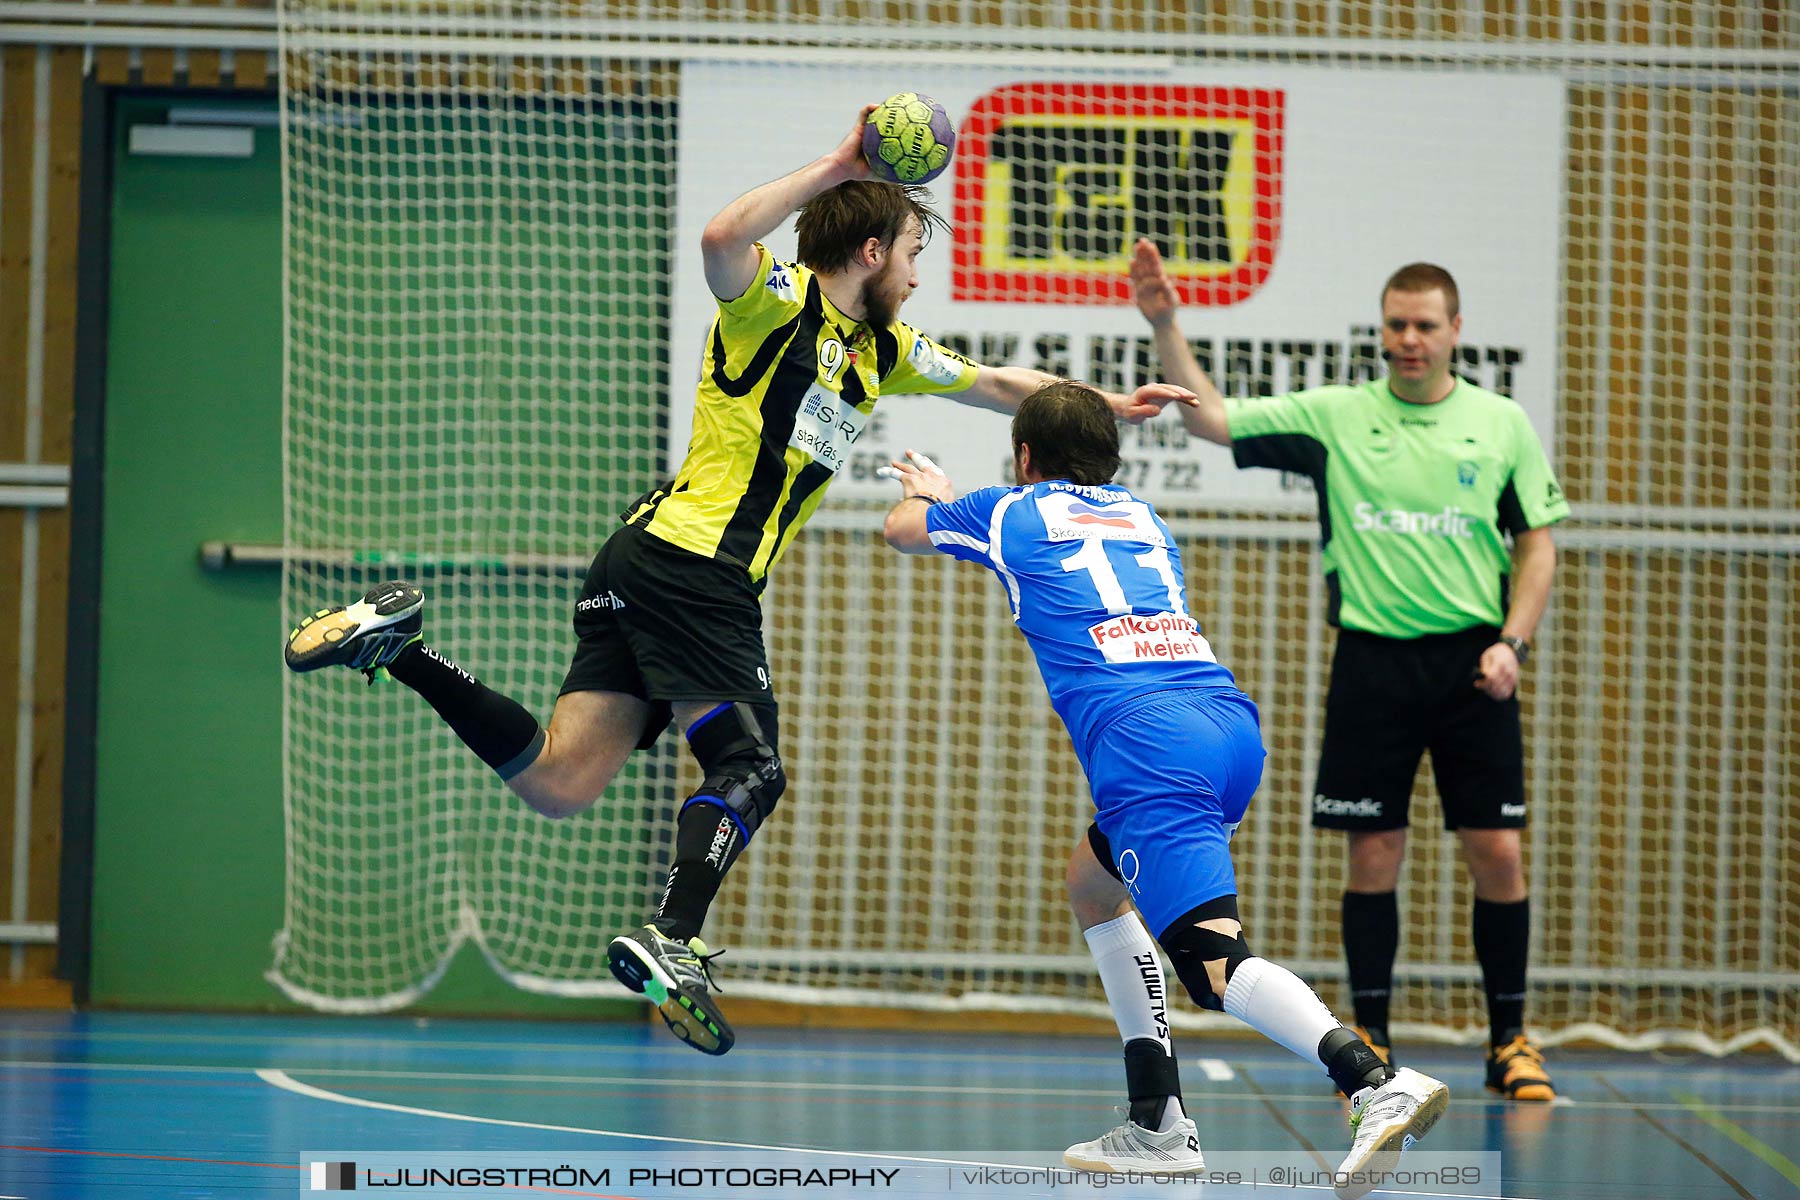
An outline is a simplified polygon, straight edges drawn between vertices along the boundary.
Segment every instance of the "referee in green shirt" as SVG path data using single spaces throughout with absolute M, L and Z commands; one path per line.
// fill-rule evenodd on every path
M 1549 527 L 1570 510 L 1535 434 L 1519 405 L 1450 374 L 1460 328 L 1458 291 L 1448 271 L 1420 262 L 1397 270 L 1382 289 L 1382 340 L 1389 376 L 1359 386 L 1330 386 L 1259 400 L 1225 400 L 1203 372 L 1175 320 L 1177 301 L 1155 246 L 1140 239 L 1131 265 L 1137 305 L 1151 325 L 1165 378 L 1197 393 L 1200 405 L 1181 409 L 1190 433 L 1231 448 L 1239 467 L 1273 467 L 1308 476 L 1317 491 L 1330 624 L 1338 627 L 1312 817 L 1314 827 L 1346 831 L 1350 868 L 1341 911 L 1345 951 L 1359 1032 L 1390 1060 L 1389 998 L 1399 930 L 1395 891 L 1404 854 L 1412 783 L 1421 754 L 1429 750 L 1447 827 L 1459 836 L 1474 886 L 1473 944 L 1482 968 L 1491 1024 L 1486 1086 L 1513 1101 L 1549 1101 L 1555 1095 L 1540 1052 L 1523 1034 L 1529 914 L 1519 838 L 1526 816 L 1517 680 L 1549 596 L 1557 556 Z

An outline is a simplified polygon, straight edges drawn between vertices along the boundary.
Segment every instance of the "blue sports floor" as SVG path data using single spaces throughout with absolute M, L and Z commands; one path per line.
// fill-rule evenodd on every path
M 0 1012 L 0 1196 L 47 1200 L 310 1195 L 306 1153 L 529 1152 L 536 1163 L 602 1162 L 605 1155 L 680 1155 L 667 1161 L 895 1165 L 949 1172 L 951 1162 L 1054 1164 L 1062 1148 L 1116 1125 L 1122 1078 L 1117 1042 L 1094 1038 L 744 1028 L 731 1055 L 710 1059 L 673 1042 L 658 1024 L 581 1024 L 305 1017 Z M 1567 1200 L 1742 1200 L 1800 1196 L 1800 1068 L 1771 1058 L 1704 1059 L 1557 1050 L 1549 1060 L 1564 1099 L 1551 1107 L 1504 1106 L 1482 1090 L 1479 1060 L 1471 1051 L 1417 1047 L 1405 1061 L 1444 1079 L 1454 1091 L 1450 1111 L 1418 1151 L 1498 1151 L 1502 1178 L 1456 1192 L 1410 1186 L 1376 1195 L 1469 1195 Z M 1227 1151 L 1278 1151 L 1335 1167 L 1348 1142 L 1342 1106 L 1321 1074 L 1264 1042 L 1178 1036 L 1187 1102 L 1210 1160 Z M 855 1184 L 794 1189 L 634 1187 L 616 1170 L 605 1187 L 511 1186 L 433 1195 L 735 1196 L 867 1194 Z M 1028 1184 L 982 1195 L 1203 1195 L 1209 1200 L 1331 1195 L 1326 1188 L 1210 1183 L 1139 1190 Z M 887 1195 L 946 1194 L 946 1184 Z

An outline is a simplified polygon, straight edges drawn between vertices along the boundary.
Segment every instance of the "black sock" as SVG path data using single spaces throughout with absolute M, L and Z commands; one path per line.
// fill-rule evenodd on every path
M 1343 941 L 1356 1022 L 1368 1030 L 1372 1041 L 1391 1046 L 1387 1033 L 1394 962 L 1398 948 L 1399 926 L 1395 893 L 1361 893 L 1345 891 L 1341 911 Z
M 1476 898 L 1473 908 L 1472 933 L 1473 945 L 1483 973 L 1490 1024 L 1490 1044 L 1500 1046 L 1522 1031 L 1529 941 L 1529 900 L 1507 903 L 1489 902 Z
M 405 647 L 387 668 L 389 675 L 419 693 L 459 736 L 487 765 L 507 780 L 530 765 L 543 747 L 543 733 L 536 719 L 518 703 L 486 687 L 479 680 L 420 642 Z
M 699 934 L 711 904 L 721 886 L 724 877 L 746 844 L 739 827 L 726 810 L 713 803 L 688 803 L 678 816 L 674 861 L 653 923 L 667 936 L 683 942 Z

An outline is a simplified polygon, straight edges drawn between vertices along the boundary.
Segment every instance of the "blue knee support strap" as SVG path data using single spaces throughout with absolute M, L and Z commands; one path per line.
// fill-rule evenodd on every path
M 692 725 L 687 733 L 691 751 L 707 775 L 699 789 L 683 804 L 683 811 L 695 804 L 709 804 L 723 809 L 733 821 L 746 843 L 775 808 L 787 782 L 774 742 L 774 706 L 735 702 L 717 707 Z M 764 720 L 771 726 L 765 735 Z

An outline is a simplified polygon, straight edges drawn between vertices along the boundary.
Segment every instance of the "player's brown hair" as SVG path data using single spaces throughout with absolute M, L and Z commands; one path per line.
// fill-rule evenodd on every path
M 1382 303 L 1390 292 L 1420 293 L 1438 289 L 1444 293 L 1447 317 L 1454 320 L 1460 312 L 1460 301 L 1457 286 L 1451 274 L 1442 267 L 1427 262 L 1415 262 L 1400 268 L 1389 277 L 1381 292 Z
M 921 223 L 921 236 L 928 242 L 934 229 L 948 229 L 946 220 L 930 207 L 930 193 L 921 187 L 868 180 L 851 180 L 832 188 L 811 199 L 799 211 L 796 224 L 799 261 L 816 271 L 835 273 L 848 269 L 853 254 L 872 236 L 884 247 L 892 245 L 911 218 Z
M 1094 388 L 1076 381 L 1059 380 L 1041 387 L 1023 400 L 1012 421 L 1012 439 L 1015 456 L 1021 444 L 1030 446 L 1033 471 L 1044 479 L 1065 479 L 1076 484 L 1097 485 L 1111 482 L 1121 464 L 1118 423 L 1104 396 Z

